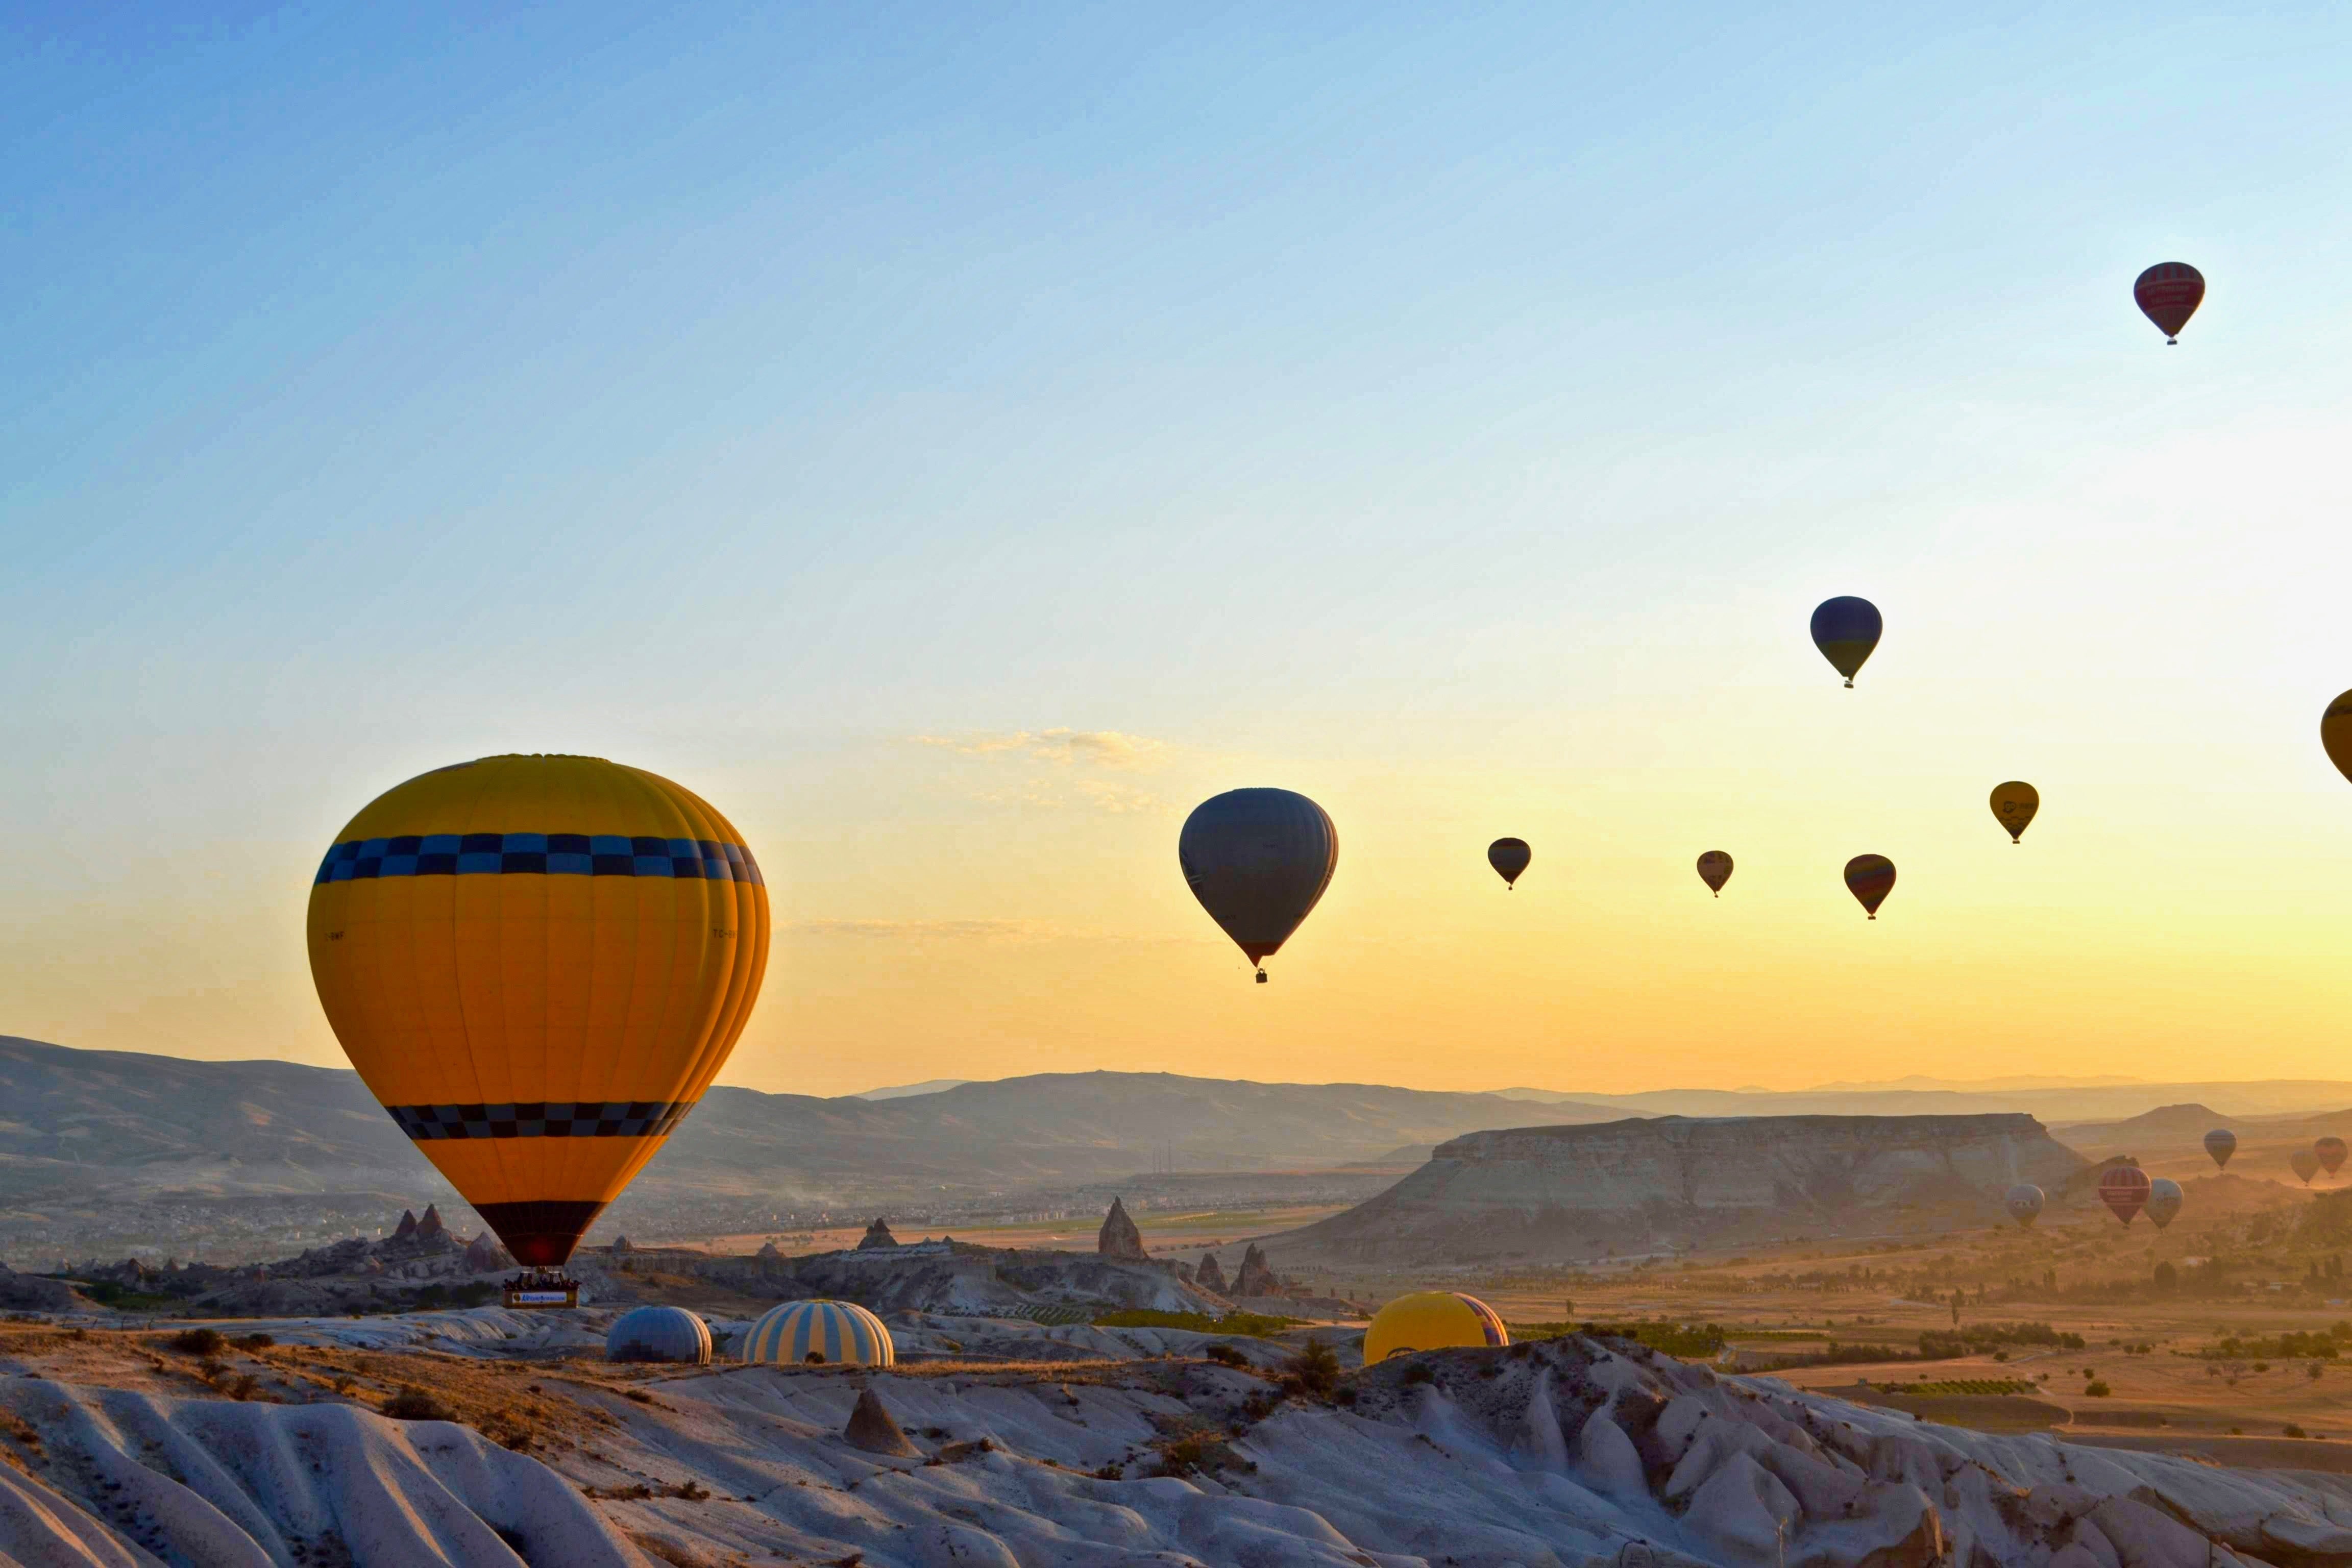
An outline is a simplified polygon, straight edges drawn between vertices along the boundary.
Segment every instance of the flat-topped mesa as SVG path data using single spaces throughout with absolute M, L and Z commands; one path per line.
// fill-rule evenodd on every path
M 2027 1114 L 1898 1117 L 1663 1118 L 1471 1132 L 1438 1145 L 1425 1166 L 1357 1208 L 1276 1239 L 1273 1251 L 1289 1260 L 1306 1254 L 1407 1264 L 1519 1255 L 1534 1260 L 1841 1234 L 1845 1231 L 1936 1230 L 2001 1222 L 2001 1194 L 2015 1183 L 2033 1182 L 2057 1198 L 2089 1167 Z

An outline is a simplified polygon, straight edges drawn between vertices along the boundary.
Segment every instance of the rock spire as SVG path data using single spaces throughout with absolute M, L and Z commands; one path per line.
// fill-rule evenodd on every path
M 1144 1260 L 1147 1257 L 1138 1227 L 1124 1208 L 1122 1200 L 1115 1196 L 1098 1235 L 1097 1252 L 1101 1256 L 1128 1260 Z

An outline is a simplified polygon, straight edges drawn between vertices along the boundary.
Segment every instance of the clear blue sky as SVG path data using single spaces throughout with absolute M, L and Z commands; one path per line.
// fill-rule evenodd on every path
M 1469 997 L 1578 987 L 1559 954 L 1624 931 L 1607 899 L 1685 898 L 1700 837 L 1785 830 L 1790 881 L 1842 923 L 1833 866 L 1916 828 L 1925 867 L 1947 842 L 1887 803 L 1952 799 L 1952 855 L 1981 859 L 1981 789 L 2032 766 L 2062 782 L 2038 839 L 2099 820 L 2063 879 L 2031 894 L 1969 885 L 1969 919 L 2031 906 L 2053 957 L 2008 1014 L 1969 1016 L 1999 964 L 1953 978 L 1871 1072 L 2029 1069 L 2147 984 L 2113 933 L 2147 935 L 2156 974 L 2228 948 L 2228 984 L 2154 1020 L 2167 1073 L 2240 1019 L 2248 1069 L 2309 1072 L 2333 1060 L 2348 798 L 2311 740 L 2321 703 L 2352 679 L 2345 616 L 2352 14 L 2342 7 L 622 7 L 406 9 L 15 9 L 0 26 L 1 808 L 14 851 L 0 892 L 1 1028 L 78 1044 L 335 1060 L 302 970 L 299 910 L 320 848 L 370 795 L 428 765 L 497 750 L 593 751 L 679 777 L 731 814 L 773 866 L 786 938 L 734 1079 L 821 1089 L 1067 1065 L 1200 1068 L 1438 1083 L 1772 1081 L 1674 1021 L 1694 977 L 1767 969 L 1811 996 L 1916 986 L 1952 950 L 1925 947 L 1891 972 L 1795 971 L 1759 929 L 1733 960 L 1674 937 L 1614 952 L 1606 1038 L 1547 1016 L 1485 1069 L 1414 1057 L 1428 1031 L 1469 1026 L 1454 1000 L 1383 988 L 1431 910 L 1493 889 L 1423 883 L 1534 819 L 1539 868 L 1588 864 L 1587 900 L 1525 950 L 1439 943 Z M 1311 786 L 1342 821 L 1341 879 L 1296 950 L 1298 1003 L 1246 995 L 1172 872 L 1174 824 L 1199 793 L 1255 782 Z M 1891 633 L 1857 694 L 1838 693 L 1802 637 L 1811 603 L 1847 591 L 1879 600 Z M 2178 258 L 2212 280 L 2205 311 L 2170 350 L 2129 302 L 2140 267 Z M 1150 767 L 1045 740 L 1050 729 L 1142 738 Z M 1819 1041 L 1885 1013 L 1826 1003 L 1787 1026 Z M 1309 1018 L 1316 935 L 1349 1009 Z M 2284 901 L 2287 938 L 2236 944 L 2243 910 Z M 2251 816 L 2255 873 L 2205 829 Z M 1821 1055 L 1788 1059 L 1795 1079 L 1856 1076 Z

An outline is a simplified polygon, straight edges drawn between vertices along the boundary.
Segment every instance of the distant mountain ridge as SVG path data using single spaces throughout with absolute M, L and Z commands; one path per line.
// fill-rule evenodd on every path
M 1559 1099 L 1645 1116 L 1937 1115 L 2027 1113 L 2063 1131 L 2071 1124 L 2120 1121 L 2174 1104 L 2198 1102 L 2234 1117 L 2306 1116 L 2352 1104 L 2352 1080 L 2241 1080 L 2205 1082 L 2146 1082 L 2007 1089 L 1815 1089 L 1784 1091 L 1756 1090 L 1668 1089 L 1621 1094 L 1558 1090 Z M 1497 1094 L 1530 1103 L 1551 1104 L 1555 1090 L 1507 1089 Z
M 1149 1073 L 1040 1074 L 880 1100 L 779 1095 L 730 1087 L 713 1088 L 632 1190 L 795 1195 L 838 1190 L 919 1192 L 1097 1181 L 1128 1176 L 1163 1162 L 1195 1170 L 1321 1168 L 1381 1159 L 1400 1149 L 1527 1121 L 1527 1106 L 1495 1096 L 1354 1085 L 1265 1084 Z M 0 1203 L 58 1195 L 199 1194 L 238 1195 L 362 1191 L 446 1194 L 448 1189 L 351 1071 L 269 1061 L 209 1062 L 131 1053 L 87 1051 L 0 1036 Z M 1565 1105 L 1549 1110 L 1556 1121 L 1606 1120 L 1615 1111 Z

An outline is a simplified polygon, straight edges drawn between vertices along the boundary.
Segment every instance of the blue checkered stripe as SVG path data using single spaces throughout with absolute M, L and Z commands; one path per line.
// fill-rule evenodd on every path
M 329 851 L 314 880 L 318 883 L 414 876 L 524 874 L 636 877 L 734 881 L 765 885 L 752 855 L 742 846 L 703 840 L 607 835 L 520 833 L 476 833 L 391 837 L 338 843 Z
M 531 1102 L 526 1103 L 388 1106 L 387 1110 L 406 1134 L 415 1141 L 546 1137 L 644 1137 L 666 1135 L 692 1108 L 694 1102 Z

